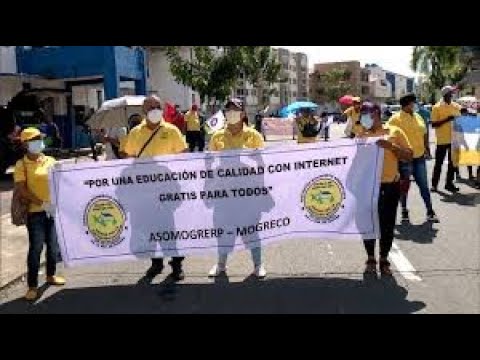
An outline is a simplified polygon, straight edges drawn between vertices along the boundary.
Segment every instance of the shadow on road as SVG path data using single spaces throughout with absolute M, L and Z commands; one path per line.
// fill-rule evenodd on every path
M 29 305 L 21 298 L 0 306 L 0 314 L 11 313 L 167 313 L 221 313 L 225 314 L 270 313 L 392 313 L 405 314 L 417 312 L 425 307 L 425 302 L 406 300 L 407 290 L 397 284 L 394 279 L 365 282 L 360 280 L 333 278 L 284 278 L 261 281 L 248 280 L 240 283 L 225 282 L 204 284 L 175 284 L 166 280 L 162 284 L 155 286 L 117 286 L 71 289 L 62 290 L 34 305 Z
M 459 193 L 449 194 L 442 192 L 438 191 L 440 192 L 438 193 L 444 197 L 440 200 L 443 202 L 448 203 L 455 203 L 459 204 L 457 205 L 474 207 L 480 204 L 480 193 L 474 194 L 465 194 Z
M 400 240 L 409 240 L 417 243 L 424 244 L 431 244 L 436 237 L 439 230 L 434 228 L 432 223 L 428 222 L 419 225 L 407 224 L 400 224 L 395 227 L 397 231 L 394 238 Z

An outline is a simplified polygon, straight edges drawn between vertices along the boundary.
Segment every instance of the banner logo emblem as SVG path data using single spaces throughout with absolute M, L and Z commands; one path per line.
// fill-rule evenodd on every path
M 329 175 L 322 175 L 309 182 L 303 191 L 301 200 L 303 205 L 303 209 L 306 213 L 306 217 L 313 222 L 322 223 L 329 223 L 334 221 L 339 217 L 338 212 L 343 207 L 343 203 L 345 199 L 345 193 L 343 185 L 336 177 Z
M 115 200 L 107 196 L 98 196 L 91 200 L 86 207 L 84 214 L 84 224 L 88 229 L 87 233 L 92 236 L 92 243 L 101 248 L 111 248 L 121 243 L 125 239 L 122 237 L 123 231 L 127 228 L 125 227 L 126 217 L 125 212 L 120 204 Z

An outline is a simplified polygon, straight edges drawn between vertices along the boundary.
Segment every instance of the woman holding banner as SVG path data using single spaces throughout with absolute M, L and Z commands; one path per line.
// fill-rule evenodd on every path
M 361 108 L 360 122 L 362 127 L 357 136 L 361 138 L 370 137 L 383 137 L 377 141 L 377 145 L 384 149 L 384 160 L 380 191 L 378 202 L 378 211 L 380 230 L 380 247 L 379 270 L 382 275 L 391 275 L 390 264 L 387 259 L 392 246 L 393 241 L 394 229 L 398 205 L 400 197 L 400 176 L 398 168 L 398 160 L 409 161 L 413 158 L 413 152 L 403 131 L 397 127 L 391 126 L 387 128 L 383 127 L 381 119 L 381 109 L 379 105 L 370 103 L 364 103 Z M 365 273 L 376 274 L 377 261 L 375 255 L 375 245 L 376 239 L 365 239 L 364 244 L 368 256 Z
M 226 128 L 215 132 L 211 139 L 209 146 L 209 151 L 220 151 L 238 149 L 260 149 L 264 147 L 264 143 L 262 135 L 255 130 L 244 123 L 245 114 L 242 102 L 237 99 L 230 99 L 225 106 L 226 112 Z M 254 264 L 254 275 L 258 278 L 264 278 L 267 274 L 262 261 L 261 246 L 251 248 L 252 259 Z M 219 247 L 218 262 L 210 269 L 208 277 L 216 277 L 225 273 L 227 268 L 226 265 L 228 256 L 228 252 L 221 252 Z M 244 212 L 234 209 L 235 214 L 229 213 L 227 209 L 217 208 L 216 212 L 219 219 L 224 220 L 229 217 L 233 218 L 240 215 L 245 221 L 245 218 L 250 220 L 254 219 L 258 221 L 256 214 L 252 213 Z M 228 239 L 232 241 L 231 247 L 224 244 L 226 248 L 233 248 L 234 239 Z M 239 158 L 235 159 L 239 162 Z
M 14 175 L 15 186 L 21 198 L 28 202 L 27 228 L 29 241 L 29 247 L 27 263 L 28 272 L 27 279 L 29 288 L 24 299 L 31 301 L 35 300 L 39 297 L 38 286 L 38 274 L 40 266 L 40 258 L 44 243 L 46 244 L 46 258 L 47 284 L 52 285 L 65 285 L 65 279 L 59 276 L 55 276 L 59 252 L 50 200 L 48 181 L 49 170 L 55 165 L 56 160 L 41 153 L 46 148 L 43 140 L 44 136 L 37 128 L 25 128 L 20 135 L 21 142 L 25 145 L 27 152 L 24 158 L 16 163 Z

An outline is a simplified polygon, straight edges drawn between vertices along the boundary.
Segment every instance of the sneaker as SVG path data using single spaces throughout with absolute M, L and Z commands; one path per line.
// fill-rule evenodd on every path
M 66 281 L 65 278 L 58 276 L 48 276 L 47 279 L 47 283 L 50 285 L 58 286 L 62 286 L 65 285 Z
M 436 214 L 432 211 L 427 214 L 427 220 L 428 222 L 439 223 L 439 220 Z
M 445 190 L 452 192 L 458 192 L 460 189 L 452 184 L 448 184 L 445 186 Z
M 38 297 L 38 289 L 36 288 L 29 288 L 25 296 L 25 299 L 28 301 L 33 301 L 37 299 Z
M 213 278 L 211 277 L 216 277 L 222 274 L 226 273 L 226 266 L 222 264 L 215 264 L 210 270 L 208 274 L 208 277 Z
M 410 221 L 409 217 L 409 213 L 408 210 L 402 210 L 402 217 L 401 221 L 404 222 L 408 222 Z
M 267 273 L 263 264 L 259 265 L 260 266 L 255 267 L 254 274 L 256 277 L 262 279 L 266 277 L 267 275 Z

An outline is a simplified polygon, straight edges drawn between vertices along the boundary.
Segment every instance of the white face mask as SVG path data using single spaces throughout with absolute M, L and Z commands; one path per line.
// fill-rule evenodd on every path
M 156 124 L 162 122 L 163 118 L 163 111 L 159 109 L 152 109 L 154 110 L 150 110 L 147 114 L 147 118 L 151 123 Z
M 27 143 L 28 151 L 33 154 L 38 154 L 42 152 L 45 149 L 45 145 L 43 140 L 34 140 L 36 141 L 31 141 Z
M 233 110 L 226 112 L 226 120 L 227 124 L 233 125 L 238 124 L 241 120 L 241 113 L 240 111 L 236 111 Z
M 361 114 L 360 122 L 363 127 L 368 130 L 370 130 L 373 126 L 374 121 L 370 114 L 363 114 L 362 116 Z

